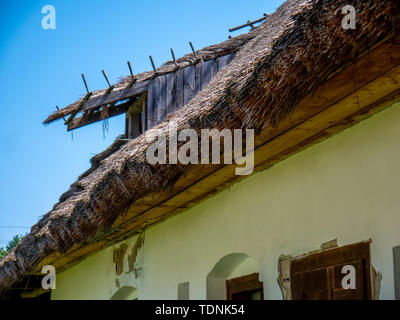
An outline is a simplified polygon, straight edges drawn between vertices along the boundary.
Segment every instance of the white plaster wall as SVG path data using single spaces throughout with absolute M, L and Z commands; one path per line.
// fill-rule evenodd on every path
M 141 278 L 136 279 L 132 271 L 128 273 L 128 256 L 138 237 L 136 236 L 124 242 L 128 245 L 128 249 L 124 259 L 124 271 L 119 277 L 116 273 L 115 263 L 113 261 L 113 250 L 119 248 L 121 244 L 114 245 L 103 250 L 89 257 L 77 265 L 59 274 L 56 274 L 56 287 L 51 296 L 53 300 L 65 299 L 70 300 L 108 300 L 116 294 L 119 289 L 126 287 L 139 288 Z M 131 297 L 136 298 L 136 293 Z
M 246 253 L 259 263 L 260 280 L 264 282 L 264 299 L 282 299 L 277 280 L 278 274 L 277 265 L 280 254 L 297 255 L 316 249 L 324 242 L 337 238 L 340 246 L 372 238 L 371 251 L 373 267 L 383 273 L 381 299 L 394 299 L 394 291 L 392 248 L 400 244 L 400 104 L 396 104 L 382 112 L 335 136 L 301 152 L 265 171 L 251 176 L 227 190 L 185 212 L 147 230 L 144 247 L 144 270 L 138 289 L 139 299 L 176 299 L 178 283 L 190 282 L 190 299 L 206 299 L 206 276 L 221 258 L 230 253 Z M 54 298 L 82 297 L 80 287 L 85 286 L 85 297 L 106 298 L 110 296 L 112 267 L 102 265 L 102 260 L 113 261 L 108 249 L 59 275 Z M 75 275 L 79 272 L 87 275 L 85 282 Z

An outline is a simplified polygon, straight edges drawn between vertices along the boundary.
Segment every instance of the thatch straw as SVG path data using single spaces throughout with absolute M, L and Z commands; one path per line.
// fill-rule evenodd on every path
M 186 106 L 169 117 L 156 128 L 168 131 L 168 121 L 174 119 L 179 127 L 230 129 L 251 127 L 260 132 L 263 128 L 275 125 L 290 113 L 302 98 L 311 93 L 336 71 L 352 63 L 379 42 L 399 31 L 400 21 L 400 1 L 360 0 L 350 1 L 357 9 L 357 30 L 345 30 L 341 28 L 342 15 L 341 8 L 348 4 L 350 0 L 322 0 L 318 1 L 288 0 L 262 25 L 257 29 L 257 36 L 242 48 L 231 63 L 224 69 Z M 64 253 L 76 244 L 86 244 L 98 234 L 108 230 L 119 215 L 134 201 L 154 192 L 162 191 L 173 186 L 177 179 L 192 169 L 191 165 L 164 165 L 152 166 L 144 158 L 149 145 L 143 135 L 121 146 L 119 150 L 102 159 L 95 169 L 82 177 L 56 205 L 31 230 L 21 243 L 0 262 L 0 291 L 4 291 L 33 271 L 44 258 L 55 253 Z

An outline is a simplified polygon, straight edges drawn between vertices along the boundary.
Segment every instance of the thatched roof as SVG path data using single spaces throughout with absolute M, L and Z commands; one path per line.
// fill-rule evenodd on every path
M 400 2 L 381 0 L 322 0 L 318 1 L 288 0 L 255 31 L 255 37 L 238 52 L 233 61 L 216 76 L 188 105 L 170 116 L 156 128 L 167 132 L 169 120 L 177 121 L 179 129 L 190 127 L 196 129 L 206 128 L 229 129 L 248 127 L 260 132 L 264 129 L 275 125 L 290 114 L 302 99 L 324 83 L 331 75 L 356 61 L 366 52 L 384 39 L 400 31 Z M 95 168 L 80 178 L 60 200 L 31 230 L 18 246 L 0 261 L 0 292 L 8 289 L 34 270 L 46 257 L 58 253 L 65 253 L 76 244 L 88 244 L 106 232 L 131 203 L 155 192 L 169 189 L 178 179 L 192 170 L 194 165 L 150 165 L 144 156 L 149 145 L 143 135 L 100 158 Z M 357 9 L 357 30 L 344 30 L 341 26 L 343 15 L 340 9 L 351 2 Z

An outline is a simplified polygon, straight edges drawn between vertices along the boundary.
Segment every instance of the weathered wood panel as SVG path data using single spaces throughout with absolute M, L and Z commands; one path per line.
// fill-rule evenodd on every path
M 100 121 L 104 120 L 101 111 L 97 111 L 87 116 L 82 116 L 78 118 L 74 118 L 70 123 L 67 128 L 67 131 L 75 130 L 75 129 Z M 121 104 L 111 107 L 108 110 L 108 114 L 107 118 L 109 118 L 117 116 L 127 112 L 132 103 L 132 101 L 131 100 Z
M 213 73 L 213 70 L 215 70 L 215 64 L 216 64 L 215 60 L 210 60 L 203 63 L 202 62 L 201 69 L 201 73 L 202 77 L 201 84 L 201 89 L 202 89 L 211 81 Z
M 181 69 L 176 72 L 176 105 L 174 111 L 181 109 L 184 105 L 184 69 Z
M 195 94 L 196 94 L 201 91 L 202 76 L 201 75 L 202 64 L 197 64 L 195 67 Z
M 218 60 L 213 60 L 212 66 L 211 69 L 211 76 L 210 80 L 216 76 L 219 71 L 219 67 Z
M 130 87 L 121 90 L 115 89 L 108 94 L 95 97 L 89 97 L 83 109 L 87 111 L 100 106 L 107 105 L 142 94 L 147 91 L 149 92 L 148 117 L 147 124 L 149 128 L 163 121 L 167 115 L 181 108 L 188 103 L 198 92 L 202 90 L 209 81 L 233 59 L 234 54 L 230 54 L 221 57 L 216 60 L 211 60 L 181 69 L 176 72 L 166 74 L 159 77 L 138 83 Z M 101 120 L 96 114 L 96 117 L 74 119 L 67 130 L 72 130 Z M 112 116 L 117 115 L 114 111 Z M 165 91 L 164 88 L 164 80 L 165 82 Z
M 218 71 L 220 71 L 227 65 L 231 62 L 234 57 L 234 54 L 230 54 L 221 57 L 217 59 L 218 63 Z
M 167 78 L 165 74 L 156 78 L 155 81 L 156 85 L 156 89 L 155 94 L 156 96 L 154 100 L 155 101 L 154 112 L 156 124 L 159 124 L 165 119 L 166 115 L 166 93 L 167 81 L 166 83 Z
M 230 54 L 225 56 L 221 57 L 216 60 L 211 60 L 181 69 L 174 72 L 163 75 L 149 81 L 148 86 L 148 129 L 162 122 L 166 116 L 182 108 L 193 99 L 195 95 L 205 87 L 217 73 L 233 59 L 234 54 Z
M 166 75 L 166 82 L 167 80 L 166 89 L 166 113 L 167 115 L 173 112 L 175 109 L 176 101 L 175 103 L 176 97 L 176 80 L 175 73 L 170 73 Z
M 184 69 L 184 105 L 185 105 L 190 102 L 195 95 L 195 66 L 191 66 Z
M 111 104 L 115 102 L 139 95 L 143 93 L 148 90 L 149 81 L 143 81 L 132 86 L 121 90 L 116 89 L 108 94 L 95 97 L 90 97 L 85 105 L 84 110 L 89 110 L 104 105 Z
M 148 87 L 148 91 L 147 110 L 147 129 L 151 129 L 156 124 L 154 112 L 154 108 L 156 107 L 155 100 L 156 96 L 155 93 L 155 89 L 154 85 L 155 79 L 153 79 L 149 81 Z

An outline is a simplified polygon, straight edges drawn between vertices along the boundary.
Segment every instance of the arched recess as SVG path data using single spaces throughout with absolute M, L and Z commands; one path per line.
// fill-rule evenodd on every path
M 137 300 L 137 289 L 133 287 L 129 286 L 125 286 L 121 288 L 111 297 L 111 300 Z
M 214 266 L 210 272 L 207 277 L 207 300 L 226 300 L 227 295 L 226 288 L 226 281 L 230 279 L 252 274 L 259 273 L 259 265 L 257 261 L 253 258 L 244 253 L 232 253 L 225 256 L 218 261 Z

